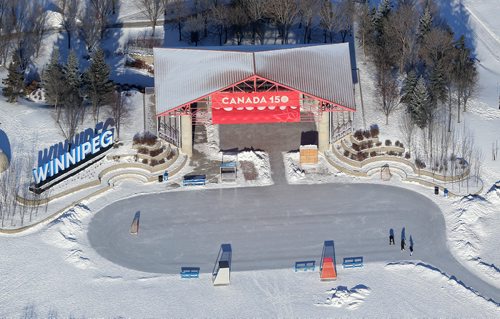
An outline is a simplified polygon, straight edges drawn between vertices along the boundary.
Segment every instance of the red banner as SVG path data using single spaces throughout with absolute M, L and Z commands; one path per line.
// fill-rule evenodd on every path
M 234 93 L 214 93 L 212 96 L 212 124 L 239 124 L 262 123 L 295 122 L 300 122 L 300 107 L 299 92 L 285 91 L 287 92 L 269 92 L 247 93 L 242 92 Z

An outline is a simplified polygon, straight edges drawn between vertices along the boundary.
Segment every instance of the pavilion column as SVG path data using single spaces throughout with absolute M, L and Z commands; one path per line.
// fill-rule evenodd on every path
M 329 127 L 330 129 L 329 124 L 330 113 L 328 112 L 322 112 L 320 120 L 317 124 L 318 130 L 318 150 L 321 152 L 328 150 L 329 146 L 329 134 L 330 136 Z
M 193 142 L 192 123 L 192 119 L 191 115 L 182 115 L 180 116 L 181 122 L 181 151 L 189 157 L 191 157 L 193 152 Z

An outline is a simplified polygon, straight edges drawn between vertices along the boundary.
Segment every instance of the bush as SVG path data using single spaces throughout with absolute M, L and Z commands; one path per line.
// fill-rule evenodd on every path
M 352 144 L 352 148 L 356 151 L 360 151 L 361 149 L 361 147 L 357 144 Z
M 426 167 L 426 165 L 423 161 L 418 158 L 416 159 L 415 160 L 415 165 L 416 165 L 418 169 L 422 169 Z
M 366 130 L 363 132 L 363 136 L 367 139 L 369 139 L 371 136 L 370 131 Z
M 156 166 L 158 163 L 158 161 L 154 159 L 153 158 L 150 162 L 150 166 Z
M 361 161 L 362 161 L 368 157 L 368 154 L 365 152 L 361 152 L 357 154 L 356 155 L 356 160 Z
M 350 152 L 348 150 L 344 150 L 343 156 L 344 155 L 345 157 L 349 157 Z
M 355 130 L 354 137 L 354 138 L 360 141 L 362 141 L 364 139 L 363 135 L 363 131 L 361 130 L 357 130 L 356 132 Z
M 149 132 L 145 131 L 147 132 L 138 133 L 134 135 L 133 140 L 133 144 L 142 144 L 146 145 L 151 146 L 155 144 L 157 140 L 157 137 L 153 134 Z
M 377 124 L 372 124 L 370 127 L 370 133 L 372 138 L 374 138 L 378 137 L 379 133 L 379 128 Z
M 371 141 L 368 141 L 367 146 L 367 148 L 372 148 L 373 146 L 373 141 L 369 140 Z
M 411 157 L 409 152 L 407 152 L 406 151 L 405 156 L 406 159 L 410 159 L 410 157 Z
M 370 152 L 370 157 L 374 157 L 378 155 L 377 154 L 375 151 L 371 151 L 373 152 Z
M 403 153 L 402 152 L 398 152 L 397 155 L 399 156 L 403 156 Z
M 386 141 L 385 139 L 385 146 L 391 146 L 392 144 L 391 140 L 387 139 Z
M 387 152 L 387 155 L 393 156 L 397 154 L 395 152 L 391 150 L 392 151 Z
M 137 152 L 141 154 L 148 154 L 149 152 L 149 150 L 148 149 L 144 147 L 139 147 L 141 148 L 138 148 Z
M 400 145 L 400 144 L 399 140 L 396 140 L 395 142 L 395 146 L 399 147 Z
M 158 164 L 164 164 L 165 163 L 165 159 L 163 158 L 161 158 L 158 162 Z
M 142 159 L 142 163 L 144 164 L 148 164 L 148 160 L 146 159 Z
M 375 145 L 378 147 L 380 147 L 382 144 L 382 142 L 377 142 Z
M 154 157 L 162 153 L 163 152 L 163 148 L 159 148 L 161 149 L 151 150 L 149 153 L 150 156 L 153 157 Z

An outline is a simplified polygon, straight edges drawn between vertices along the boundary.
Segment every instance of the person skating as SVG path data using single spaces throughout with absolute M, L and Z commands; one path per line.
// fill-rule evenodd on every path
M 389 244 L 391 245 L 395 245 L 394 236 L 394 231 L 391 227 L 390 231 L 389 240 Z
M 413 252 L 413 247 L 411 244 L 409 248 L 410 252 L 410 256 L 412 256 Z
M 401 251 L 404 251 L 405 249 L 405 241 L 403 238 L 401 241 Z

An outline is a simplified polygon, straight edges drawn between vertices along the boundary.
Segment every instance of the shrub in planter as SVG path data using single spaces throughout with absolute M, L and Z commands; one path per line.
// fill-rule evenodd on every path
M 138 153 L 143 154 L 148 154 L 149 152 L 147 148 L 143 147 L 137 149 Z
M 363 136 L 367 139 L 371 137 L 370 131 L 366 130 L 363 132 Z
M 365 152 L 361 152 L 356 155 L 356 159 L 359 161 L 362 161 L 367 158 L 367 153 Z
M 389 151 L 388 153 L 387 151 L 387 155 L 393 156 L 397 154 L 393 151 Z
M 370 157 L 374 157 L 378 155 L 377 154 L 375 151 L 371 151 L 373 152 L 370 152 Z
M 418 167 L 416 168 L 422 169 L 426 167 L 426 164 L 421 160 L 417 158 L 416 160 L 415 158 L 415 165 Z
M 410 159 L 410 157 L 411 157 L 409 152 L 407 152 L 406 151 L 405 156 L 406 159 Z
M 367 148 L 372 148 L 373 146 L 373 141 L 369 140 L 371 141 L 368 141 L 367 146 Z
M 349 157 L 350 152 L 348 150 L 344 150 L 343 156 L 344 155 L 345 157 Z
M 148 164 L 148 160 L 147 159 L 143 159 L 142 162 L 144 164 Z
M 156 166 L 158 163 L 158 161 L 154 159 L 152 159 L 150 163 L 150 166 Z
M 143 133 L 138 133 L 134 135 L 133 140 L 133 144 L 138 144 L 153 145 L 156 143 L 157 137 L 153 134 L 149 132 L 141 132 Z
M 152 157 L 154 157 L 162 153 L 163 152 L 163 148 L 159 148 L 161 149 L 158 149 L 150 151 L 149 155 Z
M 361 147 L 357 144 L 352 144 L 352 148 L 356 151 L 360 151 L 361 149 Z
M 349 159 L 356 160 L 356 156 L 353 154 L 351 154 L 350 157 L 351 158 Z
M 363 131 L 362 130 L 358 130 L 356 131 L 355 131 L 354 135 L 355 139 L 360 140 L 358 141 L 362 141 L 364 139 L 363 135 Z
M 402 144 L 400 141 L 399 147 L 404 148 L 403 142 Z
M 377 142 L 375 145 L 378 147 L 380 147 L 382 144 L 382 142 Z
M 402 152 L 398 152 L 398 154 L 397 155 L 401 157 L 402 155 L 403 157 L 403 153 Z
M 161 158 L 158 162 L 158 164 L 164 164 L 165 163 L 165 159 L 163 158 Z
M 385 146 L 391 146 L 392 144 L 391 140 L 387 139 L 386 141 L 385 139 Z
M 395 144 L 395 146 L 399 147 L 400 145 L 400 144 L 399 140 L 396 140 L 394 144 Z
M 379 133 L 379 128 L 377 124 L 372 124 L 370 127 L 370 133 L 372 138 L 374 138 L 378 137 Z

